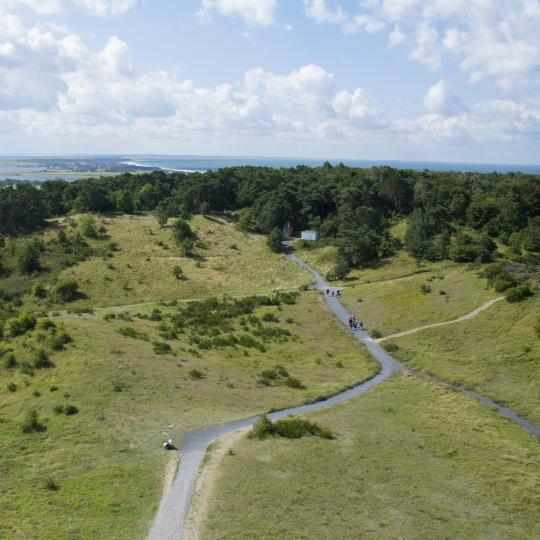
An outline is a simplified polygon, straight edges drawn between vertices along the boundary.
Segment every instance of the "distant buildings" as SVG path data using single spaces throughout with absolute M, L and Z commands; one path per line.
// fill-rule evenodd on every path
M 319 240 L 320 236 L 319 232 L 311 230 L 306 230 L 301 232 L 301 239 L 304 240 L 311 241 L 315 241 Z

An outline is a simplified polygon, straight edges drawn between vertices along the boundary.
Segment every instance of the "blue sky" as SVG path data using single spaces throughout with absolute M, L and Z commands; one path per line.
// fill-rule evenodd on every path
M 344 158 L 538 163 L 540 159 L 540 1 L 534 0 L 111 0 L 0 0 L 0 144 L 2 153 L 152 153 L 266 155 Z

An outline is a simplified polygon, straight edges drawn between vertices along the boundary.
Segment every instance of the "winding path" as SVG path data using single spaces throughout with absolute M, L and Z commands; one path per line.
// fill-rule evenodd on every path
M 452 320 L 429 324 L 412 329 L 403 331 L 373 340 L 379 343 L 383 342 L 387 340 L 401 337 L 416 333 L 428 329 L 453 324 L 474 318 L 482 312 L 490 307 L 504 298 L 505 297 L 499 297 L 494 299 L 493 299 L 486 302 L 471 312 L 467 314 Z
M 197 475 L 208 447 L 214 441 L 238 430 L 252 426 L 259 417 L 251 417 L 187 433 L 180 444 L 181 462 L 177 475 L 166 495 L 162 499 L 148 538 L 152 540 L 182 540 L 184 533 L 184 526 L 193 494 Z M 302 405 L 275 412 L 268 415 L 271 420 L 276 420 L 290 415 L 306 413 L 327 408 L 343 402 L 361 394 L 380 384 L 396 372 L 407 371 L 405 367 L 393 358 L 364 331 L 357 331 L 353 335 L 366 346 L 372 355 L 379 362 L 380 370 L 376 375 L 352 388 L 326 399 L 310 404 Z M 476 393 L 457 388 L 437 380 L 440 383 L 463 392 L 497 410 L 540 438 L 540 428 L 530 424 L 507 409 Z M 348 321 L 348 313 L 341 304 L 337 297 L 325 296 L 327 304 L 345 326 Z M 315 279 L 316 286 L 320 291 L 329 287 L 320 274 L 293 254 L 287 254 L 292 261 L 311 272 Z

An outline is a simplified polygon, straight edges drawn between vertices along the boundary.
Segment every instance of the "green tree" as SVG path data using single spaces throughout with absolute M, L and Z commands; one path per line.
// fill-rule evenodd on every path
M 350 267 L 346 256 L 339 249 L 336 256 L 336 263 L 334 267 L 327 275 L 327 279 L 331 281 L 340 280 L 344 279 L 348 275 L 350 271 Z
M 252 232 L 256 231 L 256 223 L 255 214 L 252 208 L 243 208 L 238 213 L 238 220 L 237 225 L 240 230 L 247 232 Z
M 210 212 L 210 206 L 208 202 L 207 201 L 203 201 L 200 206 L 199 209 L 199 213 L 204 216 L 207 216 Z
M 81 296 L 79 289 L 79 285 L 76 280 L 70 279 L 72 280 L 61 280 L 57 283 L 53 289 L 53 294 L 60 302 L 65 303 L 71 302 L 75 300 Z
M 159 224 L 160 228 L 164 228 L 167 225 L 169 216 L 168 209 L 167 211 L 166 205 L 162 202 L 157 205 L 154 213 Z
M 278 253 L 282 251 L 283 234 L 281 228 L 275 227 L 270 233 L 267 238 L 267 245 L 273 252 Z
M 37 238 L 33 238 L 21 242 L 18 246 L 16 253 L 16 265 L 19 273 L 30 274 L 41 270 L 41 244 Z
M 83 237 L 92 238 L 97 238 L 98 235 L 96 227 L 96 223 L 94 217 L 90 215 L 86 215 L 82 217 L 79 228 L 80 232 Z
M 184 240 L 193 240 L 194 234 L 190 226 L 185 219 L 178 218 L 173 224 L 172 229 L 173 237 L 176 243 L 180 246 Z

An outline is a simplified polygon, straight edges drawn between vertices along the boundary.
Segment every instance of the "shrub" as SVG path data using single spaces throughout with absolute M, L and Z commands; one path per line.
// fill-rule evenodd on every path
M 16 266 L 19 272 L 25 274 L 31 274 L 41 270 L 41 246 L 39 240 L 35 238 L 21 242 L 19 245 L 16 252 Z
M 375 329 L 371 331 L 371 337 L 374 339 L 378 339 L 382 337 L 383 335 L 381 332 Z
M 17 363 L 15 356 L 13 353 L 9 352 L 10 353 L 5 354 L 2 361 L 3 365 L 6 369 L 10 369 L 16 367 Z
M 39 416 L 37 410 L 33 408 L 29 410 L 21 426 L 21 431 L 26 434 L 40 432 L 46 431 L 46 426 L 39 422 Z
M 37 298 L 41 298 L 41 299 L 46 297 L 46 290 L 44 286 L 40 284 L 36 284 L 33 288 L 33 295 Z
M 257 438 L 261 440 L 265 439 L 269 436 L 278 436 L 291 439 L 298 439 L 308 435 L 313 436 L 317 436 L 326 439 L 334 439 L 335 437 L 332 431 L 328 428 L 323 428 L 316 423 L 307 420 L 294 418 L 283 419 L 273 422 L 264 414 L 255 425 L 249 435 L 250 438 Z
M 58 491 L 59 487 L 57 483 L 51 478 L 45 481 L 45 488 L 50 491 Z
M 53 289 L 53 292 L 58 301 L 65 303 L 71 302 L 75 300 L 81 296 L 79 289 L 79 285 L 76 280 L 70 279 L 72 280 L 61 280 L 57 283 Z
M 204 374 L 199 370 L 198 369 L 194 369 L 189 372 L 190 376 L 193 380 L 199 380 L 204 378 Z
M 426 284 L 422 284 L 420 288 L 421 293 L 423 294 L 427 294 L 432 292 L 432 290 L 430 286 Z
M 15 383 L 11 382 L 12 383 L 8 383 L 6 387 L 9 393 L 10 392 L 16 392 L 18 387 L 17 386 Z
M 65 345 L 71 342 L 72 340 L 71 336 L 63 330 L 56 332 L 49 335 L 47 339 L 47 344 L 52 350 L 57 351 L 63 350 Z
M 47 318 L 43 319 L 40 319 L 37 324 L 37 327 L 42 330 L 46 330 L 57 327 L 56 326 L 56 324 L 51 320 Z
M 90 215 L 85 215 L 81 220 L 79 229 L 80 233 L 83 237 L 92 238 L 97 238 L 98 235 L 94 218 Z
M 262 317 L 262 321 L 267 322 L 279 322 L 278 316 L 277 318 L 276 315 L 270 312 L 266 312 Z
M 533 292 L 528 285 L 524 284 L 520 284 L 515 286 L 508 289 L 505 296 L 507 301 L 513 303 L 522 301 L 529 297 L 533 295 Z
M 64 406 L 62 405 L 55 405 L 57 406 L 53 407 L 53 412 L 56 414 L 62 414 L 64 411 Z
M 34 390 L 32 395 L 35 397 L 40 397 L 41 395 L 41 394 L 38 390 Z
M 53 363 L 51 362 L 47 353 L 43 348 L 38 350 L 34 351 L 32 364 L 35 369 L 41 369 L 53 367 Z
M 49 388 L 50 392 L 54 392 L 58 390 L 58 387 L 55 385 L 51 385 Z
M 267 241 L 268 246 L 273 252 L 278 253 L 282 251 L 283 234 L 280 228 L 277 227 L 272 230 L 268 236 Z
M 69 415 L 74 415 L 78 413 L 79 411 L 79 410 L 76 406 L 72 405 L 66 405 L 64 408 L 64 414 Z
M 336 256 L 336 263 L 334 267 L 331 271 L 327 273 L 326 277 L 329 281 L 333 281 L 342 280 L 349 274 L 350 270 L 350 266 L 348 261 L 346 257 L 339 250 Z
M 34 329 L 36 325 L 36 318 L 30 314 L 22 313 L 18 316 L 7 320 L 4 327 L 4 334 L 9 337 L 14 337 L 21 336 Z
M 302 382 L 298 379 L 293 377 L 287 377 L 285 380 L 285 384 L 289 387 L 296 389 L 304 389 L 305 387 Z
M 183 271 L 181 267 L 177 265 L 173 267 L 172 272 L 173 276 L 177 279 L 182 279 L 183 277 Z
M 103 315 L 103 320 L 107 321 L 112 320 L 116 318 L 116 315 L 113 313 L 105 313 L 107 314 Z
M 154 342 L 153 345 L 153 349 L 155 353 L 161 355 L 171 353 L 172 349 L 170 345 L 164 342 Z

